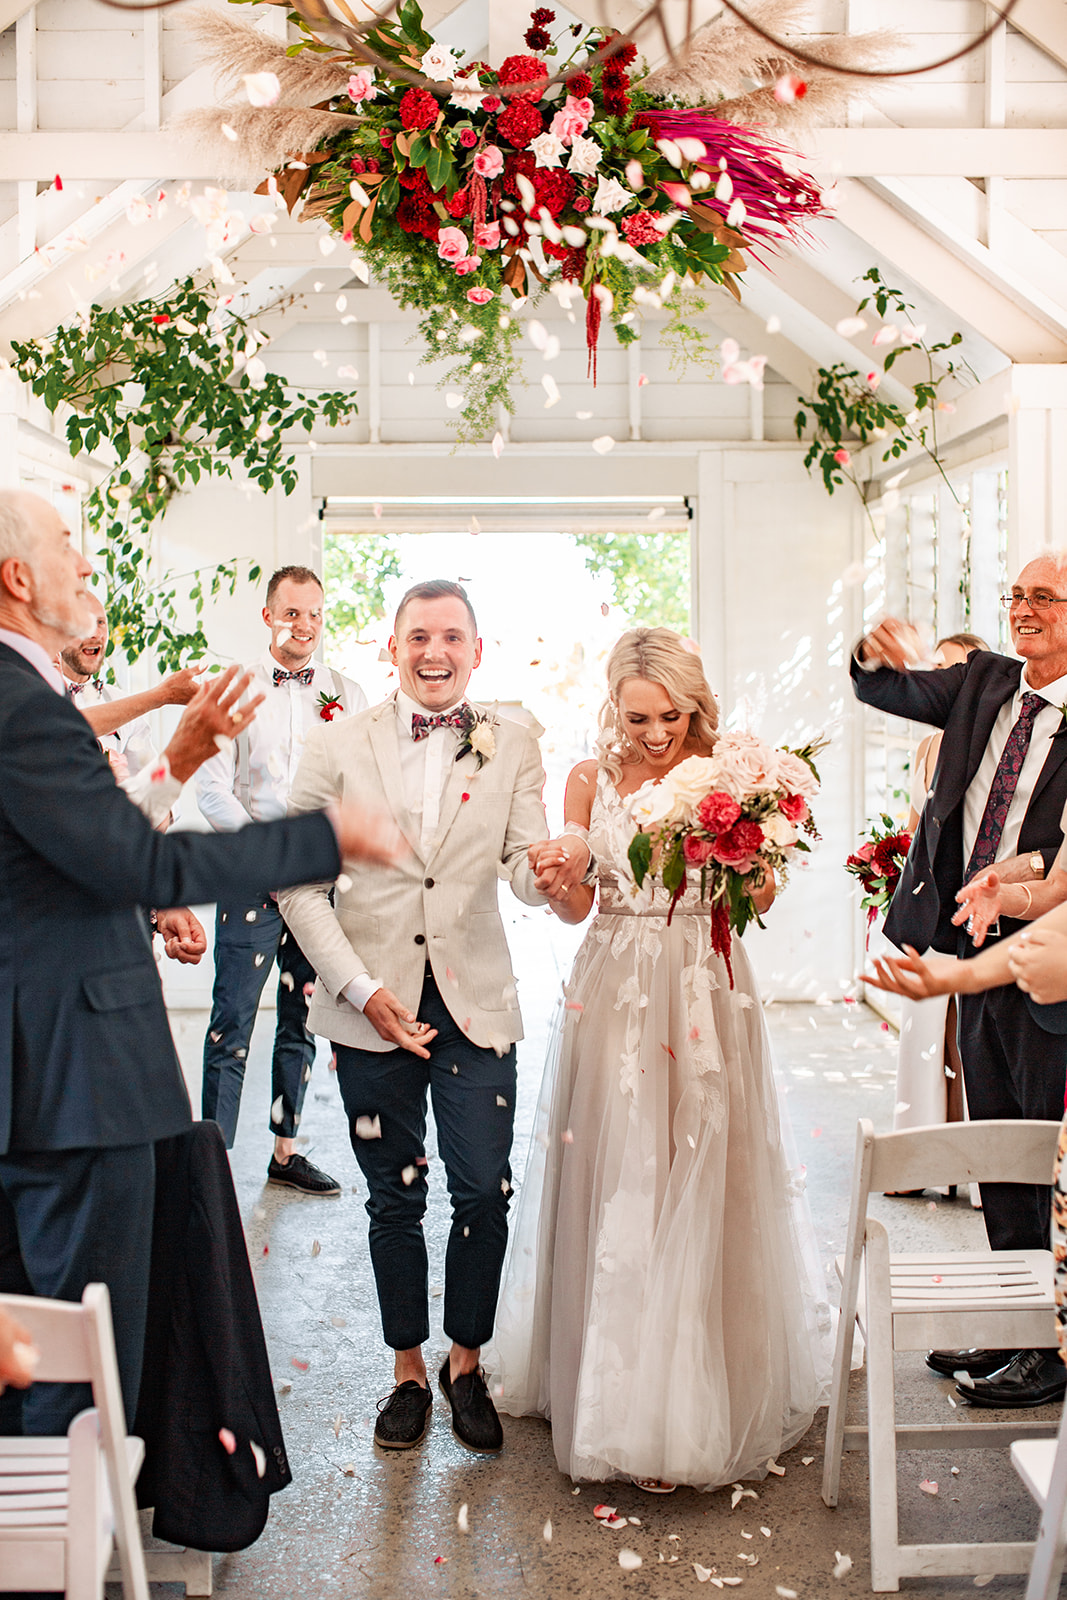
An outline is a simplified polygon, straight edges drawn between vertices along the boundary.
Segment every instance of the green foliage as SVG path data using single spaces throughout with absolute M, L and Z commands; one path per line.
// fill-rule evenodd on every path
M 883 367 L 888 372 L 905 353 L 917 352 L 926 359 L 927 375 L 912 386 L 913 406 L 907 411 L 879 394 L 861 373 L 841 362 L 819 370 L 815 397 L 803 398 L 794 419 L 796 437 L 802 439 L 811 415 L 815 430 L 804 459 L 806 469 L 819 471 L 830 496 L 847 480 L 856 489 L 866 509 L 870 484 L 861 484 L 850 460 L 852 448 L 887 438 L 881 461 L 895 460 L 917 446 L 925 451 L 952 490 L 939 455 L 937 421 L 940 406 L 939 389 L 946 380 L 974 376 L 967 364 L 947 360 L 935 376 L 935 358 L 963 342 L 958 330 L 949 339 L 928 344 L 917 331 L 910 341 L 895 346 L 884 358 Z M 910 322 L 915 308 L 898 289 L 887 287 L 877 267 L 870 267 L 860 282 L 872 284 L 872 292 L 857 303 L 857 315 L 873 302 L 881 318 L 889 311 Z
M 638 832 L 632 839 L 628 848 L 628 857 L 638 889 L 642 888 L 645 878 L 651 870 L 652 856 L 652 844 L 651 835 L 647 832 Z
M 242 318 L 215 307 L 188 277 L 159 300 L 146 299 L 106 310 L 97 305 L 46 340 L 13 341 L 14 368 L 51 411 L 71 407 L 65 430 L 72 456 L 110 448 L 118 464 L 85 501 L 86 516 L 99 541 L 111 632 L 108 651 L 120 649 L 131 663 L 151 649 L 161 671 L 172 671 L 209 648 L 201 623 L 205 601 L 223 592 L 234 594 L 244 561 L 231 560 L 184 574 L 152 572 L 151 529 L 176 493 L 211 476 L 230 478 L 237 465 L 263 493 L 279 484 L 288 495 L 299 481 L 294 456 L 282 442 L 284 431 L 300 426 L 308 433 L 319 418 L 334 427 L 356 413 L 355 398 L 345 390 L 306 395 L 266 370 L 256 353 L 267 338 Z M 190 629 L 179 623 L 178 584 L 191 582 L 184 598 L 192 602 L 194 622 Z M 252 563 L 245 577 L 257 581 L 261 569 Z
M 710 337 L 707 330 L 686 319 L 707 313 L 709 303 L 701 297 L 678 291 L 669 303 L 673 318 L 660 331 L 660 344 L 669 354 L 669 371 L 676 374 L 679 382 L 686 377 L 690 365 L 694 365 L 710 379 L 718 374 L 720 364 L 718 343 Z
M 615 602 L 624 610 L 630 623 L 670 627 L 684 636 L 689 630 L 690 551 L 688 532 L 653 528 L 648 531 L 588 532 L 573 534 L 576 544 L 583 550 L 586 566 L 593 573 L 607 573 L 611 578 Z
M 324 583 L 330 600 L 326 626 L 327 636 L 331 643 L 342 647 L 358 641 L 366 628 L 385 615 L 385 584 L 400 576 L 402 571 L 400 552 L 394 540 L 382 535 L 347 535 L 327 538 L 324 551 Z

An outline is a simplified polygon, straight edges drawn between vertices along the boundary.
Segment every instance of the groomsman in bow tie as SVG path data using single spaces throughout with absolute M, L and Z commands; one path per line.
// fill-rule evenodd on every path
M 496 1453 L 503 1444 L 502 1430 L 479 1367 L 480 1348 L 491 1336 L 506 1241 L 517 1041 L 523 1036 L 515 984 L 497 900 L 500 878 L 528 906 L 568 892 L 591 868 L 588 847 L 578 838 L 568 840 L 563 866 L 537 878 L 528 863 L 528 847 L 546 835 L 539 747 L 528 729 L 466 699 L 467 684 L 482 650 L 467 593 L 457 584 L 437 579 L 411 588 L 399 606 L 389 647 L 401 686 L 386 702 L 342 724 L 313 730 L 292 788 L 291 811 L 304 812 L 347 796 L 390 809 L 413 852 L 405 866 L 375 872 L 353 867 L 330 903 L 328 882 L 280 896 L 282 910 L 318 972 L 308 1025 L 333 1042 L 353 1148 L 369 1188 L 370 1246 L 386 1344 L 394 1350 L 395 1389 L 379 1411 L 374 1441 L 385 1449 L 417 1446 L 428 1428 L 432 1403 L 422 1346 L 429 1335 L 426 1245 L 422 1226 L 427 1197 L 426 1110 L 430 1092 L 453 1213 L 445 1267 L 444 1331 L 452 1343 L 438 1375 L 458 1440 L 475 1452 Z
M 1061 847 L 1067 779 L 1067 556 L 1051 551 L 1028 563 L 1004 598 L 1017 658 L 976 650 L 964 663 L 937 671 L 915 671 L 924 656 L 915 628 L 889 618 L 862 639 L 851 662 L 855 696 L 880 710 L 945 729 L 928 797 L 884 929 L 893 944 L 967 957 L 976 953 L 965 931 L 952 926 L 960 886 L 995 863 L 1003 879 L 1020 883 L 1044 877 Z M 1046 1030 L 1025 995 L 1013 985 L 959 997 L 959 1039 L 969 1114 L 973 1119 L 1012 1118 L 1060 1119 L 1063 1115 L 1067 1054 L 1067 1035 Z M 1064 1394 L 1067 1372 L 1054 1349 L 1015 1351 L 977 1349 L 930 1352 L 927 1365 L 948 1376 L 962 1369 L 970 1376 L 956 1391 L 972 1405 L 1021 1408 L 1045 1403 Z M 999 1250 L 1048 1249 L 1050 1233 L 1050 1187 L 1012 1184 L 980 1185 L 989 1246 Z M 998 936 L 1015 934 L 1026 924 L 1002 917 Z
M 234 1143 L 246 1060 L 261 991 L 276 959 L 279 972 L 269 1120 L 275 1143 L 267 1181 L 314 1196 L 339 1196 L 340 1184 L 295 1150 L 295 1138 L 315 1052 L 315 1040 L 307 1025 L 307 1002 L 316 973 L 284 922 L 269 883 L 261 894 L 252 901 L 219 903 L 216 914 L 215 973 L 212 1010 L 204 1045 L 202 1116 L 220 1122 L 229 1148 Z M 197 779 L 198 805 L 215 831 L 233 832 L 253 820 L 271 820 L 286 815 L 291 785 L 310 729 L 363 710 L 368 702 L 359 685 L 312 660 L 324 626 L 324 596 L 320 579 L 307 567 L 286 566 L 269 579 L 262 616 L 272 638 L 267 651 L 247 669 L 252 672 L 251 692 L 265 695 L 254 724 L 226 750 L 203 765 Z

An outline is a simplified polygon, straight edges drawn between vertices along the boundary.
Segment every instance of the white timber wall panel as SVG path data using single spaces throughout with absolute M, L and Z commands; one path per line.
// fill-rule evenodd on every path
M 815 815 L 823 839 L 807 868 L 796 872 L 786 893 L 769 916 L 765 933 L 753 927 L 744 938 L 764 995 L 797 1000 L 825 994 L 839 997 L 859 958 L 857 922 L 842 864 L 860 824 L 856 800 L 857 728 L 847 670 L 848 648 L 860 629 L 859 589 L 845 589 L 841 576 L 859 551 L 859 529 L 851 496 L 830 497 L 804 471 L 799 448 L 755 447 L 702 453 L 697 542 L 699 631 L 706 666 L 727 721 L 737 720 L 772 741 L 796 744 L 799 736 L 823 730 L 834 738 L 819 762 L 823 785 Z
M 13 25 L 0 35 L 0 127 L 13 129 L 16 124 L 16 31 Z

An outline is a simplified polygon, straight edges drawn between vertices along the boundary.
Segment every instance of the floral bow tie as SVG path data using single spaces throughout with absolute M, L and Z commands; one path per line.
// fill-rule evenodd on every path
M 413 741 L 417 742 L 428 736 L 431 730 L 441 727 L 449 727 L 460 733 L 467 732 L 473 722 L 473 714 L 469 705 L 462 705 L 449 712 L 430 715 L 414 712 L 411 718 L 411 734 Z
M 72 681 L 68 680 L 65 686 L 68 698 L 74 699 L 84 691 L 86 683 Z
M 314 668 L 309 666 L 303 669 L 290 672 L 275 666 L 273 670 L 273 680 L 274 686 L 279 686 L 288 681 L 296 681 L 305 686 L 310 686 L 313 680 Z

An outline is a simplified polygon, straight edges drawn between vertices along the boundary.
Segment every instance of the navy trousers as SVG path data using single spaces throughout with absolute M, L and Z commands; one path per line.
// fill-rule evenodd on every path
M 0 1292 L 77 1301 L 89 1282 L 104 1282 L 109 1290 L 119 1372 L 128 1427 L 132 1427 L 139 1391 L 144 1345 L 155 1187 L 154 1146 L 148 1145 L 0 1155 Z M 60 1436 L 78 1413 L 92 1404 L 89 1385 L 36 1383 L 24 1392 L 9 1389 L 0 1400 L 0 1432 Z
M 480 1348 L 491 1337 L 506 1245 L 517 1058 L 514 1045 L 503 1055 L 473 1045 L 447 1011 L 428 967 L 417 1015 L 439 1031 L 428 1061 L 402 1049 L 374 1052 L 336 1044 L 337 1074 L 356 1158 L 369 1186 L 370 1247 L 386 1344 L 397 1351 L 415 1348 L 429 1337 L 427 1253 L 423 1225 L 428 1189 L 428 1165 L 425 1149 L 427 1094 L 429 1090 L 453 1209 L 445 1263 L 444 1331 L 449 1339 L 467 1348 Z M 379 1119 L 381 1137 L 360 1137 L 369 1130 L 357 1118 Z
M 315 1053 L 315 1041 L 306 1024 L 308 997 L 304 988 L 314 983 L 316 974 L 269 896 L 251 904 L 219 906 L 216 913 L 215 970 L 211 1015 L 203 1055 L 202 1118 L 220 1123 L 228 1149 L 235 1139 L 246 1061 L 261 993 L 275 959 L 279 968 L 269 1127 L 276 1136 L 292 1138 L 296 1132 Z

